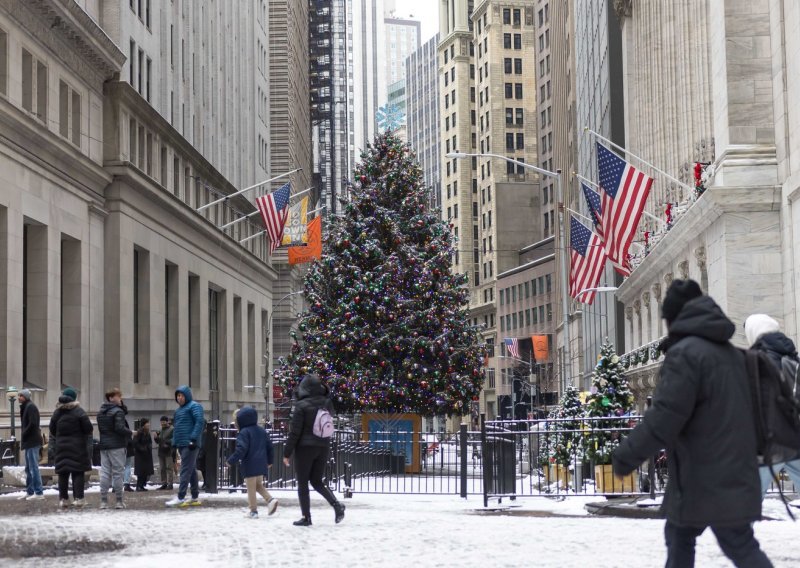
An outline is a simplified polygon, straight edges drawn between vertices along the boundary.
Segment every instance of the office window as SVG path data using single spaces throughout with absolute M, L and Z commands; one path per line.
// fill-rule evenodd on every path
M 513 87 L 512 83 L 505 83 L 505 98 L 508 99 L 512 99 L 513 97 Z
M 503 44 L 505 49 L 511 49 L 512 45 L 512 38 L 510 33 L 506 33 L 503 37 Z
M 522 49 L 521 40 L 521 34 L 514 34 L 514 50 L 518 50 Z
M 524 114 L 524 110 L 521 108 L 517 108 L 515 109 L 516 119 L 516 124 L 519 125 L 523 125 L 524 119 L 523 120 Z
M 515 58 L 514 61 L 514 73 L 520 75 L 522 74 L 522 59 L 520 58 Z
M 506 136 L 506 149 L 509 150 L 513 151 L 514 149 L 514 134 L 512 133 L 507 133 Z M 507 162 L 507 164 L 513 166 L 512 162 Z
M 511 10 L 506 8 L 507 9 L 503 9 L 503 24 L 507 25 L 511 23 Z M 517 10 L 515 10 L 515 12 L 520 12 Z
M 520 83 L 516 83 L 514 87 L 515 97 L 517 99 L 522 99 L 523 97 L 523 85 Z
M 511 108 L 506 108 L 505 110 L 506 122 L 507 125 L 512 125 L 514 122 L 514 110 Z
M 513 12 L 513 25 L 516 26 L 520 26 L 521 24 L 521 11 L 518 9 L 514 9 Z
M 516 136 L 516 149 L 519 150 L 524 149 L 524 134 L 522 133 L 517 133 Z
M 510 58 L 504 58 L 504 73 L 509 74 L 513 73 L 512 72 L 512 59 Z

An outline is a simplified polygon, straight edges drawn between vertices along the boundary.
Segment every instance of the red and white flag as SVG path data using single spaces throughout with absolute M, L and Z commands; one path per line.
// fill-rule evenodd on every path
M 270 242 L 270 254 L 274 253 L 281 243 L 284 229 L 288 214 L 288 205 L 290 197 L 290 184 L 288 182 L 275 191 L 265 196 L 257 197 L 256 204 L 261 214 Z
M 571 297 L 578 301 L 591 305 L 597 292 L 593 289 L 597 287 L 602 274 L 607 256 L 602 240 L 594 233 L 570 215 L 570 236 L 571 260 L 569 286 L 569 293 Z
M 597 147 L 597 158 L 599 178 L 599 184 L 603 191 L 602 200 L 601 222 L 604 246 L 609 258 L 615 265 L 626 267 L 629 248 L 634 237 L 648 196 L 653 182 L 652 178 L 625 161 L 598 142 Z

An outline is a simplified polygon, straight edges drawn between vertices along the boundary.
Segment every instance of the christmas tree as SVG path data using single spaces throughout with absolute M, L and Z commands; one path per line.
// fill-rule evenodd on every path
M 379 135 L 363 154 L 343 214 L 331 218 L 321 260 L 312 265 L 306 277 L 304 291 L 308 311 L 301 316 L 291 352 L 274 374 L 277 383 L 292 391 L 298 377 L 307 372 L 317 372 L 332 390 L 333 401 L 339 411 L 412 412 L 424 415 L 466 414 L 482 388 L 484 347 L 476 328 L 470 325 L 467 315 L 468 293 L 465 276 L 451 273 L 455 244 L 450 227 L 428 208 L 428 191 L 423 185 L 422 174 L 408 146 L 391 132 Z
M 548 429 L 554 432 L 546 436 L 546 451 L 549 463 L 567 466 L 576 460 L 583 461 L 583 449 L 581 429 L 582 424 L 579 419 L 583 417 L 584 411 L 580 398 L 580 392 L 576 387 L 569 385 L 566 389 L 558 406 L 550 413 L 550 418 L 559 419 L 548 423 Z
M 604 343 L 601 348 L 600 356 L 592 375 L 592 382 L 591 393 L 587 398 L 585 408 L 585 415 L 591 418 L 614 417 L 623 417 L 630 414 L 634 399 L 624 374 L 624 368 L 610 343 Z M 589 455 L 599 464 L 610 464 L 611 454 L 619 443 L 619 432 L 598 431 L 594 429 L 607 430 L 611 428 L 620 428 L 627 427 L 628 420 L 598 420 L 593 423 L 589 441 Z

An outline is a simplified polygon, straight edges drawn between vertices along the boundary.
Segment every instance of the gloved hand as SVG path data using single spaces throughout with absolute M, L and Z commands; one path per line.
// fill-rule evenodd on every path
M 188 447 L 190 450 L 194 450 L 197 448 L 197 444 L 195 440 L 191 440 Z

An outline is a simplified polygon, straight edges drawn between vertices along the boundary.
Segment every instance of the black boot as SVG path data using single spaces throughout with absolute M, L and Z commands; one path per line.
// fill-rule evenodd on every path
M 131 485 L 129 484 L 124 484 L 124 491 L 129 492 L 135 491 L 131 488 Z
M 294 522 L 293 525 L 296 526 L 311 526 L 312 524 L 310 517 L 303 517 L 299 520 Z
M 337 501 L 333 505 L 335 512 L 335 523 L 340 523 L 344 519 L 345 513 L 345 505 Z

